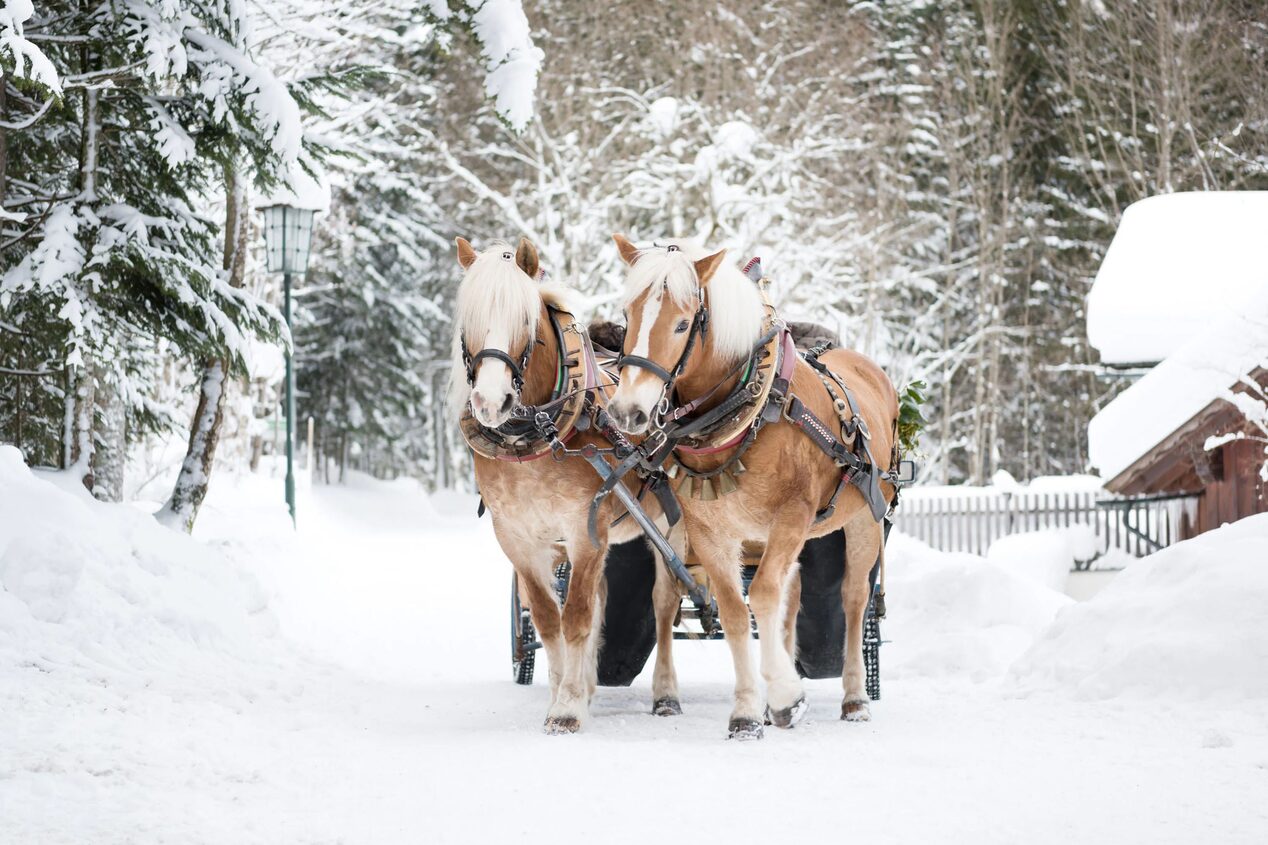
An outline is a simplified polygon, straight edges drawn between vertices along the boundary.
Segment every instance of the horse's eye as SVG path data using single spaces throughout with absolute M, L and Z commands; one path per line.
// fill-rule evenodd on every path
M 676 334 L 680 334 L 685 332 L 689 329 L 690 325 L 689 321 L 684 319 L 676 326 L 675 331 Z

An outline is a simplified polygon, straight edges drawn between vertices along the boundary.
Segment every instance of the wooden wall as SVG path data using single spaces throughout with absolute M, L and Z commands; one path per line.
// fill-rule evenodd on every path
M 1259 472 L 1265 458 L 1263 444 L 1252 440 L 1231 441 L 1221 448 L 1221 462 L 1215 479 L 1205 485 L 1198 503 L 1197 526 L 1187 526 L 1195 535 L 1254 514 L 1268 512 L 1268 488 L 1260 477 Z

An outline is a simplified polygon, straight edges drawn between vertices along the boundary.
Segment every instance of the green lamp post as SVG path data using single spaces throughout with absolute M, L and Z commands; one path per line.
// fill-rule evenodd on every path
M 292 275 L 304 275 L 307 269 L 310 251 L 314 210 L 275 203 L 262 209 L 265 219 L 264 229 L 268 272 L 282 272 L 284 285 L 284 316 L 289 334 L 292 327 Z M 292 349 L 288 346 L 285 356 L 286 475 L 285 480 L 285 496 L 293 524 L 295 523 L 294 434 L 295 407 L 294 370 Z

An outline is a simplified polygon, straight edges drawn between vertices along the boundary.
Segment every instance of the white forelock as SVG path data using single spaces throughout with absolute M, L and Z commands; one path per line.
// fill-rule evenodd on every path
M 709 330 L 714 350 L 725 359 L 736 360 L 748 355 L 761 335 L 764 319 L 764 307 L 756 285 L 727 257 L 708 284 L 706 297 L 709 310 Z M 625 301 L 627 305 L 653 285 L 664 284 L 671 299 L 680 306 L 687 306 L 693 303 L 699 287 L 694 262 L 713 254 L 710 250 L 693 241 L 673 238 L 664 244 L 640 251 L 627 276 Z M 677 246 L 677 250 L 668 250 L 669 245 Z
M 557 284 L 540 284 L 528 276 L 514 261 L 515 247 L 499 241 L 482 251 L 464 274 L 456 295 L 448 410 L 454 416 L 460 415 L 467 402 L 469 393 L 462 353 L 462 341 L 466 338 L 472 355 L 495 328 L 510 339 L 508 353 L 523 348 L 523 344 L 535 340 L 538 319 L 544 301 L 560 309 L 569 310 L 567 289 Z

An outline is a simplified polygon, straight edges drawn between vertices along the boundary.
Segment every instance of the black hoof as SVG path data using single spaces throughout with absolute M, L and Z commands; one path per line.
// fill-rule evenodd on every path
M 653 708 L 653 714 L 657 716 L 666 716 L 681 715 L 683 711 L 680 703 L 678 699 L 671 697 L 664 697 L 654 701 Z
M 736 718 L 730 721 L 728 739 L 732 739 L 742 741 L 757 740 L 762 738 L 764 733 L 762 724 L 759 720 Z
M 543 728 L 544 732 L 549 735 L 563 735 L 577 733 L 580 729 L 581 725 L 580 720 L 575 717 L 569 716 L 561 716 L 559 717 L 548 717 L 545 722 Z
M 803 694 L 799 699 L 787 708 L 773 709 L 768 708 L 767 712 L 769 723 L 777 727 L 786 729 L 794 727 L 803 720 L 808 710 L 808 702 Z
M 867 701 L 863 700 L 847 700 L 842 703 L 841 719 L 848 721 L 870 721 L 870 709 Z

